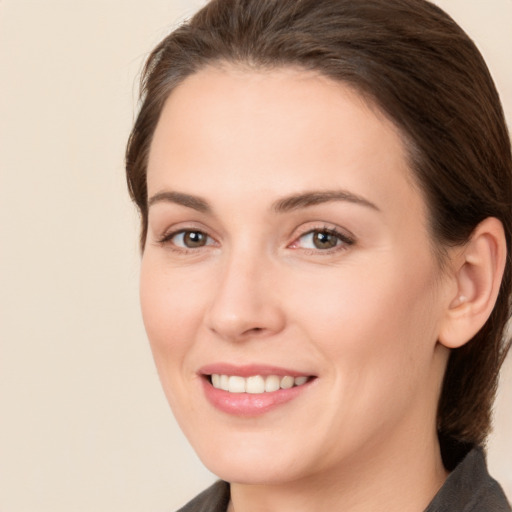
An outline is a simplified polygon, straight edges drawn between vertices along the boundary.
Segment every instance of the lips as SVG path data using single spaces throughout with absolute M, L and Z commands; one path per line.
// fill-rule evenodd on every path
M 292 370 L 265 366 L 234 366 L 226 364 L 215 364 L 202 368 L 200 372 L 206 397 L 210 403 L 223 412 L 238 416 L 254 416 L 263 414 L 276 407 L 286 403 L 298 397 L 308 389 L 316 377 Z

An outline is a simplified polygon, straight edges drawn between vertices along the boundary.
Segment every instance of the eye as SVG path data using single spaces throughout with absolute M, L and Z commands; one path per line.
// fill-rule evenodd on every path
M 180 249 L 197 249 L 214 243 L 213 239 L 203 232 L 198 230 L 183 230 L 166 235 L 160 242 L 163 244 L 170 243 Z
M 311 230 L 301 236 L 292 244 L 292 248 L 300 248 L 304 249 L 325 251 L 343 247 L 354 243 L 354 240 L 348 236 L 334 229 L 328 228 L 324 228 L 322 229 L 317 229 Z

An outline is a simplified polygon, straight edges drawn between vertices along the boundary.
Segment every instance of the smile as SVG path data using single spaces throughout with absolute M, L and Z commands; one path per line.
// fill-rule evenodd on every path
M 232 393 L 240 393 L 259 394 L 276 392 L 281 389 L 284 390 L 303 385 L 310 379 L 306 376 L 293 377 L 288 375 L 286 376 L 270 375 L 266 376 L 256 375 L 245 377 L 235 375 L 217 374 L 210 375 L 210 382 L 214 388 Z
M 198 373 L 205 398 L 217 409 L 232 416 L 245 417 L 253 417 L 262 415 L 289 402 L 294 401 L 301 396 L 308 396 L 318 380 L 317 375 L 306 373 L 299 370 L 263 364 L 234 365 L 219 362 L 206 365 L 199 369 Z

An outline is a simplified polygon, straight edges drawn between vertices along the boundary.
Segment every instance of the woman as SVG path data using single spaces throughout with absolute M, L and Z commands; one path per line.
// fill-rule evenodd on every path
M 425 0 L 215 0 L 161 42 L 147 61 L 142 84 L 142 105 L 127 147 L 127 181 L 142 218 L 141 298 L 144 321 L 165 393 L 180 425 L 205 465 L 222 480 L 181 510 L 307 510 L 502 511 L 511 510 L 498 484 L 487 474 L 482 448 L 490 426 L 490 413 L 500 367 L 509 345 L 502 335 L 509 315 L 512 171 L 510 143 L 498 96 L 481 55 L 463 31 L 441 10 Z

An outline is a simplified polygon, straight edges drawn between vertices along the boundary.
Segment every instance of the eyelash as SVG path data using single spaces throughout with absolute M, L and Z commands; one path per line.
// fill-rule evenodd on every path
M 168 246 L 172 251 L 184 254 L 192 253 L 196 253 L 200 250 L 212 245 L 214 245 L 207 242 L 205 245 L 194 248 L 192 247 L 185 247 L 179 246 L 172 242 L 174 238 L 180 235 L 184 235 L 192 233 L 199 234 L 204 236 L 210 240 L 214 239 L 211 237 L 201 229 L 188 229 L 180 229 L 169 233 L 165 233 L 162 237 L 157 240 L 157 243 L 162 246 Z
M 166 246 L 170 247 L 172 251 L 183 254 L 196 253 L 205 248 L 214 244 L 207 242 L 214 239 L 201 229 L 181 229 L 165 234 L 156 241 L 160 246 Z M 332 254 L 339 251 L 343 251 L 355 244 L 355 240 L 353 236 L 344 233 L 335 228 L 326 226 L 306 230 L 296 238 L 287 248 L 300 249 L 298 242 L 305 237 L 323 233 L 329 235 L 335 236 L 338 242 L 334 247 L 325 249 L 315 248 L 301 248 L 305 253 L 309 255 L 317 254 L 326 255 Z M 179 235 L 185 235 L 188 233 L 195 233 L 206 237 L 207 241 L 204 245 L 196 247 L 187 247 L 179 246 L 173 243 L 173 239 Z
M 314 234 L 325 234 L 334 236 L 338 242 L 334 247 L 325 249 L 315 248 L 302 248 L 308 255 L 318 254 L 323 255 L 329 255 L 337 252 L 346 250 L 349 247 L 355 244 L 355 238 L 347 233 L 342 232 L 336 228 L 323 225 L 325 226 L 309 229 L 298 236 L 288 247 L 296 246 L 300 240 L 308 236 L 314 236 Z

